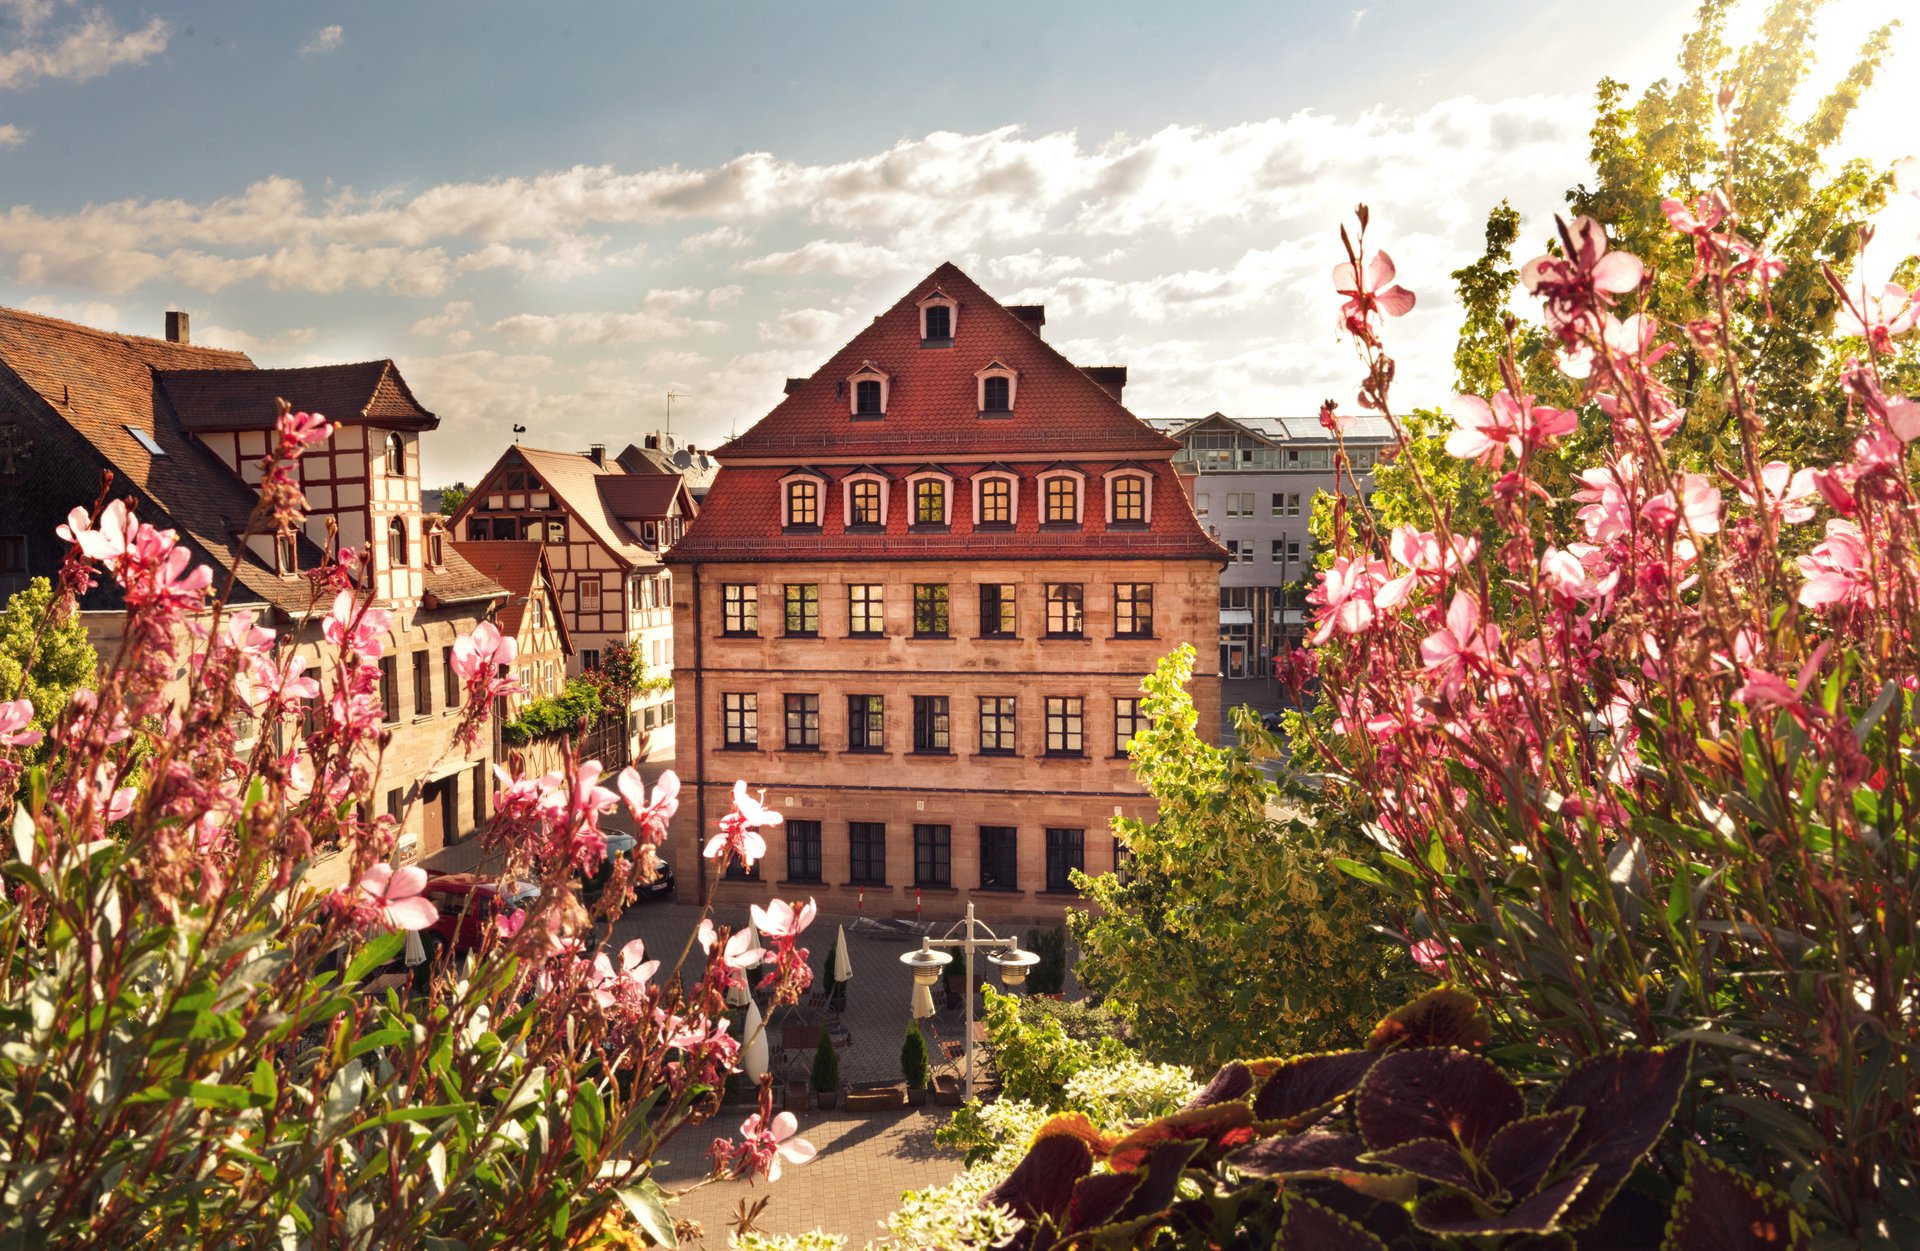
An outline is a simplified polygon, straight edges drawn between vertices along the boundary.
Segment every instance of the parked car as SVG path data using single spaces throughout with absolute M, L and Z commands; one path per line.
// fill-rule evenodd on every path
M 606 834 L 607 855 L 598 868 L 582 882 L 581 894 L 583 901 L 590 906 L 598 901 L 611 881 L 617 858 L 632 858 L 639 844 L 634 836 L 625 832 L 611 831 Z M 657 851 L 653 854 L 657 871 L 651 880 L 637 886 L 637 898 L 642 900 L 667 898 L 674 894 L 676 885 L 673 868 Z
M 422 993 L 449 947 L 455 956 L 476 953 L 498 918 L 523 908 L 539 897 L 538 885 L 518 880 L 503 891 L 498 882 L 470 873 L 444 873 L 429 869 L 424 896 L 436 905 L 439 919 L 418 934 L 427 959 L 410 966 L 406 964 L 404 954 L 384 971 L 411 973 L 415 990 Z

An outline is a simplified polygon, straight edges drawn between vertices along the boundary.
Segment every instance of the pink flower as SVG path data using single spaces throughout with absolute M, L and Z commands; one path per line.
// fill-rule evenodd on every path
M 805 1164 L 816 1156 L 816 1149 L 806 1140 L 797 1138 L 797 1118 L 790 1112 L 783 1111 L 774 1116 L 769 1126 L 763 1128 L 762 1114 L 756 1113 L 748 1117 L 741 1127 L 744 1150 L 754 1166 L 754 1171 L 764 1168 L 768 1181 L 775 1182 L 780 1176 L 782 1158 L 796 1165 Z
M 1838 334 L 1865 336 L 1877 352 L 1892 352 L 1891 338 L 1913 328 L 1920 313 L 1915 296 L 1897 283 L 1887 281 L 1879 292 L 1842 293 L 1841 307 L 1836 314 L 1835 330 Z
M 300 446 L 322 442 L 330 438 L 333 432 L 333 426 L 324 415 L 301 412 L 289 412 L 281 415 L 278 421 L 278 429 L 282 442 Z
M 1496 470 L 1510 450 L 1517 458 L 1557 437 L 1570 433 L 1577 427 L 1577 415 L 1573 411 L 1533 405 L 1530 397 L 1516 398 L 1504 391 L 1495 395 L 1491 403 L 1474 396 L 1458 396 L 1449 414 L 1457 427 L 1446 439 L 1446 452 L 1459 459 L 1473 461 Z
M 1451 695 L 1458 692 L 1470 667 L 1491 667 L 1494 649 L 1497 645 L 1498 633 L 1495 627 L 1481 624 L 1480 604 L 1470 595 L 1462 591 L 1455 593 L 1448 609 L 1443 628 L 1431 634 L 1421 643 L 1420 652 L 1423 666 L 1441 680 Z
M 655 846 L 666 838 L 669 822 L 677 810 L 680 782 L 673 770 L 664 771 L 656 784 L 651 801 L 647 799 L 646 787 L 637 770 L 629 765 L 617 778 L 616 784 L 637 824 L 640 842 Z
M 454 643 L 451 662 L 456 674 L 469 684 L 482 677 L 491 678 L 497 674 L 499 666 L 511 666 L 517 656 L 517 644 L 513 638 L 505 636 L 492 621 L 482 621 L 471 634 L 459 636 Z
M 108 566 L 123 560 L 131 548 L 133 535 L 139 523 L 134 521 L 124 500 L 114 499 L 104 507 L 95 528 L 86 509 L 77 507 L 70 512 L 67 523 L 55 529 L 57 536 L 77 545 L 86 558 Z
M 746 969 L 756 967 L 765 959 L 765 949 L 756 944 L 752 930 L 742 929 L 730 935 L 723 950 L 722 957 L 725 965 L 733 969 Z
M 1411 291 L 1392 283 L 1396 270 L 1390 257 L 1383 250 L 1364 263 L 1364 273 L 1357 277 L 1355 267 L 1351 262 L 1337 265 L 1332 273 L 1337 292 L 1347 298 L 1341 309 L 1342 324 L 1357 333 L 1378 314 L 1402 316 L 1414 308 L 1416 297 Z
M 1848 607 L 1867 598 L 1870 593 L 1870 578 L 1865 542 L 1860 528 L 1852 522 L 1837 518 L 1828 520 L 1825 539 L 1808 554 L 1797 559 L 1797 565 L 1806 580 L 1798 593 L 1799 602 L 1809 608 Z
M 1529 291 L 1544 300 L 1548 324 L 1569 343 L 1590 327 L 1594 309 L 1610 307 L 1617 296 L 1638 289 L 1646 272 L 1639 258 L 1629 253 L 1609 251 L 1604 227 L 1593 218 L 1583 216 L 1560 226 L 1565 256 L 1544 255 L 1529 261 L 1522 268 L 1519 276 Z
M 720 832 L 710 839 L 703 850 L 703 856 L 710 859 L 723 855 L 740 859 L 744 867 L 749 868 L 767 853 L 766 842 L 757 832 L 760 826 L 780 825 L 784 819 L 781 814 L 768 808 L 749 794 L 745 781 L 737 779 L 733 799 L 733 811 L 720 820 Z
M 1336 401 L 1326 400 L 1319 409 L 1319 422 L 1323 428 L 1338 435 L 1344 435 L 1351 427 L 1354 419 L 1350 416 L 1339 415 L 1336 411 Z
M 1319 582 L 1308 594 L 1309 602 L 1321 605 L 1318 628 L 1312 640 L 1315 646 L 1322 644 L 1336 631 L 1351 634 L 1363 632 L 1371 626 L 1375 618 L 1375 584 L 1386 571 L 1385 562 L 1343 556 L 1336 558 L 1333 566 L 1319 572 Z
M 25 698 L 0 703 L 0 746 L 32 746 L 39 743 L 43 737 L 42 732 L 31 728 L 34 711 L 31 701 Z
M 1811 519 L 1816 511 L 1804 502 L 1818 494 L 1811 469 L 1802 469 L 1796 472 L 1786 462 L 1774 461 L 1761 467 L 1759 476 L 1760 498 L 1768 512 L 1777 520 L 1790 524 L 1798 524 Z M 1739 488 L 1739 498 L 1750 507 L 1762 507 L 1744 482 Z
M 1893 434 L 1903 443 L 1911 443 L 1920 437 L 1920 402 L 1903 398 L 1893 398 L 1886 402 L 1886 424 Z
M 1427 939 L 1410 945 L 1409 954 L 1416 964 L 1425 972 L 1434 976 L 1443 976 L 1447 973 L 1446 949 L 1443 943 L 1435 939 Z
M 439 912 L 433 902 L 423 896 L 428 874 L 416 865 L 397 869 L 385 862 L 372 865 L 362 877 L 357 887 L 362 903 L 377 909 L 377 918 L 386 928 L 414 931 L 425 929 L 439 920 Z
M 761 934 L 770 939 L 790 938 L 798 935 L 810 925 L 817 913 L 816 903 L 811 898 L 802 908 L 796 909 L 787 901 L 776 898 L 764 910 L 758 905 L 750 905 L 750 913 L 754 924 Z

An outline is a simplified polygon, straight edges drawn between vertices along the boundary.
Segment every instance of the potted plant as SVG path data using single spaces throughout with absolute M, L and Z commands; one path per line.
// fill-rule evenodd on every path
M 927 1043 L 916 1019 L 909 1023 L 904 1039 L 901 1055 L 902 1071 L 906 1086 L 908 1104 L 915 1106 L 925 1105 L 930 1070 Z
M 811 1087 L 816 1097 L 818 1107 L 823 1110 L 832 1108 L 836 1101 L 840 1084 L 840 1074 L 837 1053 L 827 1032 L 823 1030 L 816 1048 L 810 1078 Z
M 956 1107 L 963 1103 L 961 1081 L 957 1076 L 943 1073 L 934 1076 L 932 1090 L 934 1104 L 941 1106 Z

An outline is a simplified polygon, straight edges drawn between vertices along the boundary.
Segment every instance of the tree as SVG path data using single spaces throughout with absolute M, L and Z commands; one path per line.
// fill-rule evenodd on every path
M 77 614 L 69 608 L 63 617 L 57 616 L 55 595 L 48 579 L 37 577 L 0 607 L 0 701 L 29 698 L 35 710 L 33 726 L 43 732 L 50 729 L 55 718 L 66 709 L 75 690 L 94 684 L 99 659 Z M 43 758 L 48 748 L 44 742 L 29 758 Z
M 1325 1045 L 1362 1036 L 1393 1002 L 1410 962 L 1370 928 L 1369 902 L 1332 867 L 1334 856 L 1355 851 L 1341 834 L 1317 830 L 1278 807 L 1279 793 L 1259 768 L 1275 741 L 1243 713 L 1238 746 L 1215 748 L 1200 740 L 1189 693 L 1195 651 L 1185 645 L 1164 659 L 1145 684 L 1151 727 L 1133 740 L 1133 770 L 1157 802 L 1159 816 L 1151 822 L 1115 818 L 1114 829 L 1125 860 L 1125 874 L 1076 875 L 1075 882 L 1097 909 L 1069 912 L 1068 926 L 1082 953 L 1076 970 L 1080 982 L 1130 1025 L 1135 1043 L 1153 1060 L 1212 1065 L 1229 1056 Z
M 451 516 L 457 512 L 470 494 L 470 489 L 465 483 L 456 483 L 441 488 L 439 509 L 442 515 Z

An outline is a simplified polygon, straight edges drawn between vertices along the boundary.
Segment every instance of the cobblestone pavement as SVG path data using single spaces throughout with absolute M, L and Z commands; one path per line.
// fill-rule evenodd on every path
M 960 1154 L 938 1147 L 932 1139 L 947 1110 L 930 1107 L 870 1115 L 815 1111 L 799 1114 L 800 1132 L 820 1153 L 803 1167 L 787 1166 L 776 1184 L 736 1182 L 708 1184 L 673 1202 L 668 1209 L 675 1219 L 698 1221 L 704 1233 L 701 1239 L 685 1245 L 719 1251 L 727 1246 L 727 1231 L 739 1204 L 767 1197 L 768 1203 L 755 1222 L 761 1231 L 798 1234 L 815 1229 L 846 1235 L 850 1251 L 857 1251 L 881 1233 L 880 1221 L 895 1209 L 904 1191 L 944 1184 L 963 1166 Z M 715 1138 L 735 1131 L 748 1109 L 727 1107 L 718 1119 L 678 1137 L 667 1147 L 667 1159 L 656 1171 L 655 1177 L 670 1193 L 691 1185 L 704 1175 L 707 1146 Z

